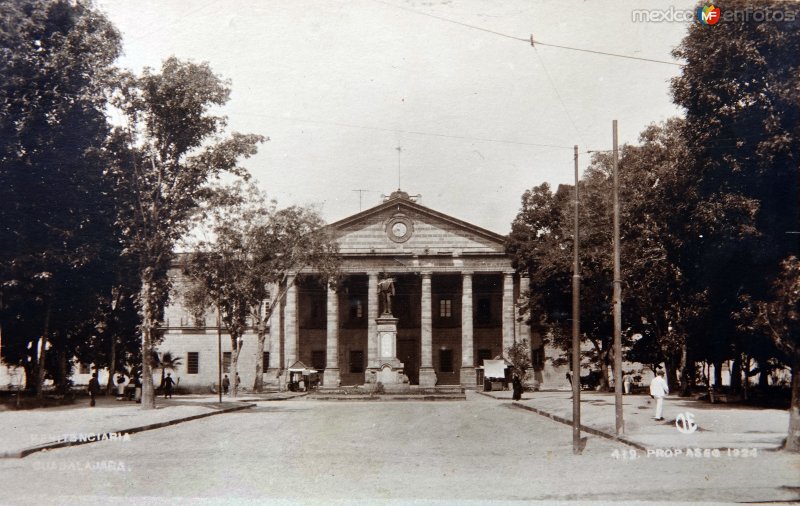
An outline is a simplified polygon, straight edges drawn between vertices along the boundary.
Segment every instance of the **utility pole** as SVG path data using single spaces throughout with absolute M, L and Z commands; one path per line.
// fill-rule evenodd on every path
M 621 314 L 622 306 L 621 295 L 620 250 L 620 222 L 618 162 L 618 139 L 617 120 L 613 120 L 613 244 L 614 265 L 613 294 L 614 354 L 614 380 L 615 402 L 616 435 L 624 435 L 623 407 L 621 331 Z
M 220 307 L 219 301 L 217 301 L 217 311 L 216 320 L 218 343 L 218 387 L 219 402 L 222 403 L 222 366 L 223 362 L 222 357 L 221 340 L 222 332 L 221 328 Z
M 579 185 L 578 146 L 574 145 L 574 154 L 575 190 L 574 241 L 574 256 L 572 284 L 572 374 L 571 382 L 572 392 L 572 415 L 573 453 L 577 455 L 581 452 L 580 421 L 580 301 L 579 297 L 580 283 L 579 248 Z
M 359 212 L 363 209 L 362 204 L 362 197 L 363 193 L 367 192 L 369 190 L 361 189 L 356 189 L 351 191 L 356 192 L 360 193 L 359 194 Z

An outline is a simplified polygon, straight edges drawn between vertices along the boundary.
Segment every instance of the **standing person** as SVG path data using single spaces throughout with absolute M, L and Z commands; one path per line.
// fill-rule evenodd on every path
M 167 375 L 164 382 L 165 390 L 165 400 L 167 397 L 172 398 L 173 388 L 174 384 L 175 384 L 172 378 L 171 377 L 171 373 L 167 373 Z
M 119 374 L 117 377 L 117 400 L 123 400 L 124 398 L 125 384 L 125 379 L 123 375 Z
M 668 384 L 664 378 L 664 372 L 660 369 L 650 384 L 650 394 L 656 401 L 656 409 L 655 420 L 663 420 L 662 412 L 663 410 L 663 400 L 665 396 L 669 394 Z
M 522 390 L 522 384 L 520 379 L 518 375 L 514 375 L 512 382 L 513 394 L 513 401 L 517 401 L 521 400 Z
M 236 392 L 238 393 L 240 386 L 241 380 L 239 376 L 238 372 L 236 373 L 235 384 Z
M 134 385 L 134 399 L 136 403 L 141 403 L 142 385 L 141 381 L 138 375 L 136 376 L 135 376 L 133 381 Z
M 230 385 L 230 381 L 227 374 L 225 374 L 222 383 L 223 393 L 227 395 L 229 390 Z
M 90 407 L 94 407 L 96 405 L 96 401 L 95 396 L 100 392 L 100 386 L 97 377 L 97 373 L 93 373 L 88 385 L 88 389 L 90 396 Z
M 623 382 L 624 392 L 628 396 L 631 392 L 632 377 L 630 373 L 626 373 L 623 378 Z

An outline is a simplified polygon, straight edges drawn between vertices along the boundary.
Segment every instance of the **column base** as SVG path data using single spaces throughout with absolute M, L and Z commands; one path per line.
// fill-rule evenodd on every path
M 474 367 L 468 367 L 462 366 L 460 370 L 460 384 L 465 387 L 474 388 L 476 387 L 476 380 L 477 382 L 476 372 Z
M 420 368 L 419 373 L 419 387 L 432 387 L 436 386 L 437 381 L 437 377 L 435 371 L 432 367 L 427 368 Z
M 340 370 L 337 368 L 326 368 L 323 373 L 322 384 L 322 388 L 338 388 L 340 385 Z

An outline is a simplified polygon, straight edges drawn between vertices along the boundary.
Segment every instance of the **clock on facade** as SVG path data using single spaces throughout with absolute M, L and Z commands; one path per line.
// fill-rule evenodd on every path
M 392 232 L 395 237 L 401 237 L 405 235 L 408 229 L 406 224 L 402 222 L 397 222 L 393 224 L 392 228 Z
M 392 241 L 400 243 L 407 241 L 410 237 L 413 231 L 413 225 L 411 221 L 403 215 L 392 217 L 387 224 L 386 229 L 388 236 Z

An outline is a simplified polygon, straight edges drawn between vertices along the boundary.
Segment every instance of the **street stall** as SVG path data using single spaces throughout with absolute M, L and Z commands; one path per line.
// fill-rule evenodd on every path
M 291 391 L 308 391 L 317 388 L 319 381 L 318 371 L 307 367 L 304 363 L 298 361 L 287 369 L 287 389 Z
M 507 390 L 508 388 L 510 363 L 503 359 L 489 360 L 483 360 L 484 391 L 503 390 Z

